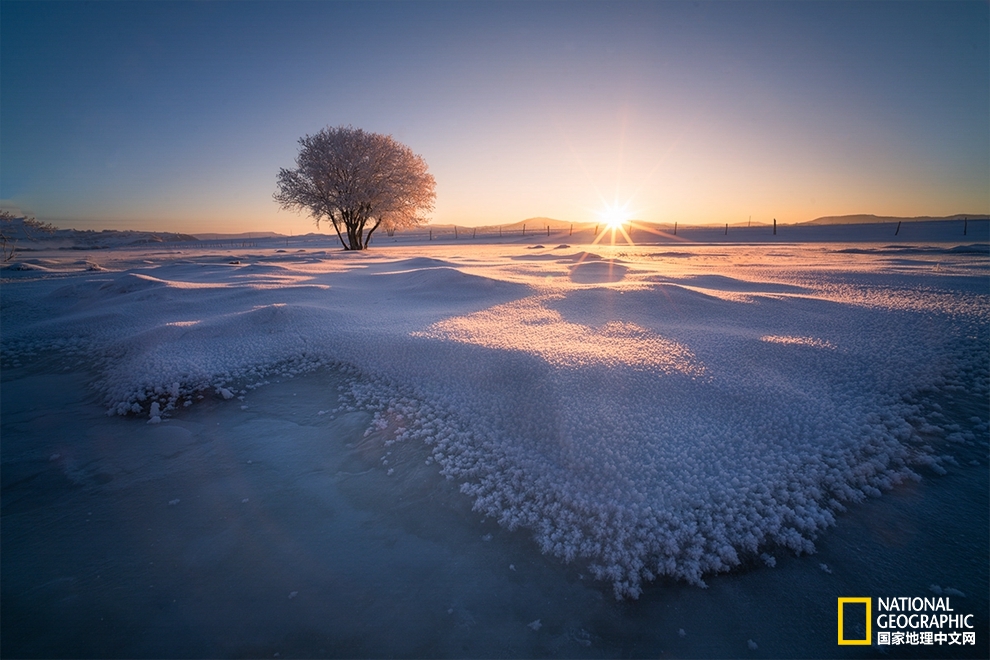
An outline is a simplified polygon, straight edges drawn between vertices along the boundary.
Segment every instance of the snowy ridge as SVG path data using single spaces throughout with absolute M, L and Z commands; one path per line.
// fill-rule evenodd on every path
M 95 230 L 60 229 L 47 224 L 24 218 L 14 218 L 3 223 L 4 234 L 16 250 L 32 252 L 41 250 L 62 249 L 85 250 L 114 248 L 124 246 L 132 246 L 192 242 L 199 241 L 197 237 L 187 234 L 172 232 L 156 232 L 132 230 Z
M 637 597 L 644 582 L 664 575 L 704 585 L 704 576 L 759 558 L 772 566 L 774 548 L 813 553 L 813 540 L 845 506 L 919 476 L 913 469 L 927 464 L 938 471 L 942 450 L 920 435 L 973 440 L 932 423 L 919 393 L 964 390 L 987 397 L 990 374 L 987 351 L 990 308 L 984 255 L 958 251 L 936 274 L 927 263 L 891 265 L 874 254 L 847 254 L 842 268 L 810 269 L 800 247 L 768 268 L 760 248 L 730 256 L 697 251 L 671 260 L 649 253 L 593 256 L 566 249 L 539 255 L 460 247 L 421 258 L 424 249 L 315 258 L 308 255 L 244 254 L 233 263 L 206 253 L 180 261 L 103 263 L 107 270 L 5 282 L 3 363 L 13 367 L 52 350 L 76 355 L 99 374 L 94 382 L 112 414 L 142 414 L 158 422 L 204 396 L 241 397 L 270 380 L 329 365 L 347 365 L 354 375 L 346 406 L 370 408 L 383 442 L 417 442 L 429 447 L 442 475 L 458 480 L 478 511 L 508 527 L 530 529 L 541 550 L 565 560 L 587 561 L 597 578 L 611 582 L 617 597 Z

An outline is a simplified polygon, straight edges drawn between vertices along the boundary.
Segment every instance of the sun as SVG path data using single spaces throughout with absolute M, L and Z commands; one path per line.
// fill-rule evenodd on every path
M 617 230 L 632 219 L 627 204 L 620 205 L 616 204 L 611 205 L 607 205 L 598 213 L 599 217 L 608 229 Z
M 602 199 L 602 204 L 595 213 L 599 220 L 599 224 L 595 228 L 595 237 L 592 244 L 598 244 L 605 240 L 614 247 L 618 243 L 633 244 L 632 232 L 639 227 L 634 219 L 639 216 L 639 210 L 630 209 L 631 200 L 620 203 L 615 199 L 611 204 Z

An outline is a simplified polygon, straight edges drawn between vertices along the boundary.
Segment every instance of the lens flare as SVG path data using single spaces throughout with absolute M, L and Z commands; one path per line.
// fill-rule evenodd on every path
M 598 213 L 599 217 L 608 229 L 616 230 L 631 220 L 631 214 L 628 209 L 628 204 L 620 205 L 616 204 L 607 205 Z
M 629 202 L 620 204 L 616 202 L 611 204 L 605 203 L 597 213 L 604 230 L 599 232 L 597 227 L 593 244 L 598 244 L 607 237 L 610 244 L 614 246 L 618 238 L 620 242 L 632 244 L 632 239 L 630 235 L 633 225 L 633 218 L 636 212 L 629 209 Z

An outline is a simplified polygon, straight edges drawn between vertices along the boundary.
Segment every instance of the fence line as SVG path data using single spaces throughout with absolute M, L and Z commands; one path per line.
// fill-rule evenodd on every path
M 494 226 L 469 227 L 454 225 L 435 227 L 427 226 L 384 232 L 375 232 L 369 245 L 385 245 L 395 242 L 415 241 L 448 243 L 473 241 L 490 243 L 499 240 L 510 242 L 521 238 L 536 242 L 541 238 L 563 242 L 574 236 L 575 241 L 583 242 L 611 234 L 612 230 L 602 225 L 536 226 L 526 223 L 516 227 Z M 744 241 L 751 239 L 777 237 L 779 228 L 784 236 L 800 239 L 806 230 L 817 230 L 815 234 L 848 227 L 844 225 L 785 225 L 773 219 L 771 223 L 754 225 L 748 224 L 731 225 L 727 224 L 702 226 L 682 225 L 677 222 L 658 224 L 626 224 L 616 233 L 617 241 L 649 243 L 675 237 L 679 240 Z M 331 233 L 327 234 L 239 239 L 208 239 L 197 242 L 202 248 L 223 250 L 254 248 L 302 248 L 328 242 L 338 243 L 337 237 Z M 945 236 L 957 235 L 961 238 L 970 234 L 968 217 L 955 220 L 938 221 L 944 225 Z M 909 228 L 913 229 L 916 223 L 899 222 L 893 223 L 863 223 L 854 225 L 866 229 L 878 225 L 889 225 L 888 236 L 900 238 L 902 232 L 910 236 Z M 977 217 L 974 222 L 978 228 L 988 220 Z M 807 237 L 814 241 L 826 240 L 823 235 Z

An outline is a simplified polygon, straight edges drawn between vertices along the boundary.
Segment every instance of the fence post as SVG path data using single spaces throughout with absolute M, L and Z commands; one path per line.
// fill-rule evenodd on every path
M 432 229 L 432 227 L 429 231 L 429 240 L 432 241 L 433 236 Z
M 725 235 L 727 235 L 728 225 L 728 223 L 726 223 L 725 226 Z
M 677 234 L 677 222 L 675 221 L 673 234 L 676 236 Z
M 455 241 L 458 237 L 457 227 L 455 224 L 454 226 L 454 229 Z
M 550 234 L 550 227 L 548 224 L 547 229 L 547 235 L 549 238 Z
M 522 230 L 522 236 L 525 236 L 526 225 L 524 223 Z
M 775 218 L 773 220 L 773 235 L 776 235 L 777 233 L 777 222 Z
M 968 235 L 967 234 L 968 228 L 968 218 L 964 218 L 964 236 Z
M 571 224 L 570 227 L 569 231 L 569 235 L 570 237 L 573 233 L 573 224 Z
M 901 221 L 898 221 L 898 223 L 897 227 L 895 231 L 895 236 L 897 236 L 899 232 L 901 225 Z

